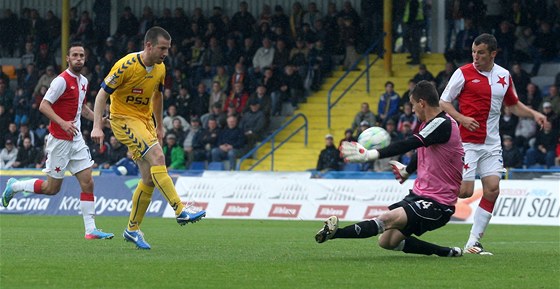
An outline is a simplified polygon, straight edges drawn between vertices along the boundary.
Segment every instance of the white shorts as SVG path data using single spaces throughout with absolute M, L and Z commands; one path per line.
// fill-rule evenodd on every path
M 503 166 L 502 152 L 501 147 L 490 148 L 482 145 L 478 146 L 470 144 L 463 145 L 465 152 L 463 174 L 463 181 L 474 181 L 477 174 L 481 178 L 489 176 L 496 176 L 501 177 L 504 172 L 506 172 Z
M 82 137 L 80 140 L 76 141 L 63 140 L 55 138 L 51 135 L 48 135 L 46 142 L 45 153 L 47 154 L 46 167 L 43 171 L 53 178 L 59 179 L 63 178 L 66 170 L 70 171 L 73 175 L 85 169 L 90 168 L 94 164 L 89 149 Z

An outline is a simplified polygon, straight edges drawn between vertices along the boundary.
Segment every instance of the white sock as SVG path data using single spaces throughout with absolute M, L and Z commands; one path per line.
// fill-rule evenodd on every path
M 22 191 L 29 192 L 34 192 L 34 186 L 36 181 L 40 179 L 34 178 L 32 179 L 31 179 L 20 181 L 16 181 L 12 186 L 13 190 L 16 192 L 24 192 Z
M 85 228 L 85 230 L 86 234 L 91 233 L 95 228 L 96 230 L 95 219 L 95 204 L 93 200 L 93 194 L 89 193 L 83 193 L 82 191 L 80 198 L 80 207 L 82 212 Z
M 478 206 L 475 211 L 473 221 L 473 225 L 471 229 L 469 239 L 465 247 L 466 248 L 473 246 L 477 242 L 483 237 L 485 230 L 489 223 L 492 216 L 492 213 Z

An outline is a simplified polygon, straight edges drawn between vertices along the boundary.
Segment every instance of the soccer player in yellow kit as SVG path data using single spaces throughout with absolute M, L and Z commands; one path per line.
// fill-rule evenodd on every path
M 135 243 L 139 249 L 151 249 L 150 245 L 146 242 L 140 228 L 143 218 L 150 203 L 155 185 L 176 212 L 177 222 L 181 225 L 198 221 L 206 215 L 205 211 L 193 211 L 182 204 L 167 170 L 161 144 L 164 133 L 162 117 L 163 111 L 163 101 L 162 94 L 166 69 L 163 63 L 171 45 L 171 38 L 168 32 L 162 28 L 157 26 L 151 28 L 146 32 L 143 51 L 129 54 L 120 59 L 113 67 L 102 83 L 99 92 L 96 97 L 94 111 L 94 124 L 91 136 L 95 142 L 102 144 L 104 139 L 102 118 L 108 96 L 111 100 L 110 111 L 111 127 L 116 138 L 128 147 L 139 167 L 142 178 L 133 194 L 132 205 L 128 226 L 123 233 L 125 240 Z M 155 119 L 155 127 L 152 118 L 152 113 Z

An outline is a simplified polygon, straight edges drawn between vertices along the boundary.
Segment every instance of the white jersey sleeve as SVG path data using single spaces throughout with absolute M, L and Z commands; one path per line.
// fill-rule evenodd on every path
M 46 93 L 44 97 L 44 100 L 46 100 L 52 104 L 56 102 L 58 99 L 64 92 L 66 88 L 66 82 L 63 77 L 57 76 L 51 83 L 49 88 Z
M 442 101 L 447 102 L 451 102 L 456 99 L 456 98 L 461 92 L 464 86 L 465 79 L 461 70 L 462 69 L 456 69 L 456 70 L 451 77 L 447 85 L 440 98 Z

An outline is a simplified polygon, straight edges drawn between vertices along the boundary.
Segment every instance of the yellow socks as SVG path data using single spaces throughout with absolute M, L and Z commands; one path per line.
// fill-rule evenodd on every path
M 152 179 L 155 185 L 160 191 L 164 197 L 172 207 L 174 210 L 176 215 L 179 215 L 182 211 L 184 207 L 177 193 L 171 178 L 168 173 L 166 167 L 162 165 L 163 166 L 152 166 L 151 171 Z
M 138 230 L 140 225 L 142 222 L 145 214 L 151 201 L 152 195 L 155 188 L 146 185 L 140 180 L 136 189 L 134 192 L 132 200 L 132 209 L 130 213 L 128 226 L 128 230 L 131 231 Z

